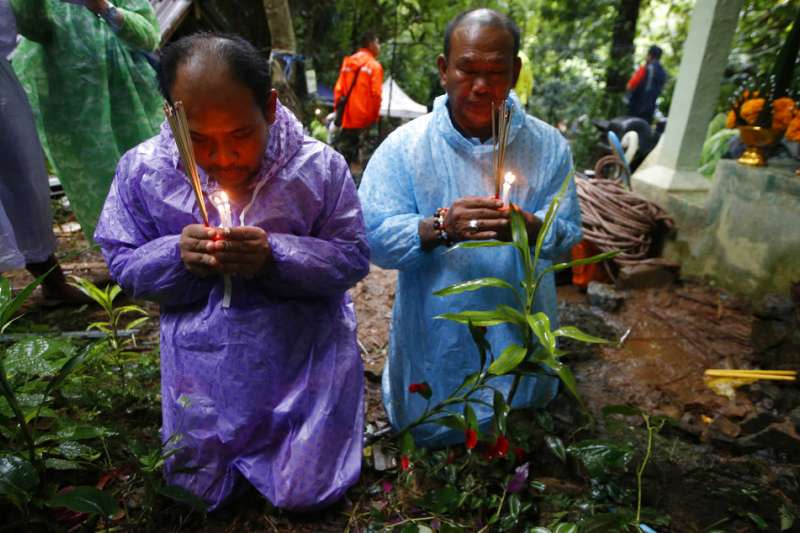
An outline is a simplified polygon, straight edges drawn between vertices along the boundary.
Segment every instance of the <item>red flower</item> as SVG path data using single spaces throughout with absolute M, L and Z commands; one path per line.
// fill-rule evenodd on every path
M 499 435 L 493 446 L 493 451 L 495 455 L 499 457 L 503 457 L 507 455 L 509 448 L 509 440 L 503 435 Z
M 521 463 L 524 462 L 526 455 L 525 450 L 520 447 L 515 447 L 513 450 L 514 454 L 516 458 L 517 462 Z
M 465 430 L 465 445 L 467 449 L 473 449 L 477 444 L 478 440 L 478 436 L 476 431 L 470 427 Z
M 410 393 L 415 394 L 413 393 L 419 394 L 426 399 L 430 399 L 432 392 L 431 388 L 427 383 L 423 382 L 424 383 L 413 383 L 409 385 L 408 390 Z
M 403 455 L 401 458 L 401 467 L 403 471 L 405 471 L 409 470 L 410 466 L 409 456 Z

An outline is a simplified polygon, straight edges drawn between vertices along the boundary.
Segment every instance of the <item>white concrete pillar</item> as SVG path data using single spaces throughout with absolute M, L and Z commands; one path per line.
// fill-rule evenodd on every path
M 717 101 L 723 72 L 726 65 L 743 0 L 697 0 L 691 16 L 689 34 L 684 44 L 682 59 L 668 117 L 667 128 L 652 156 L 634 175 L 634 188 L 656 188 L 671 192 L 708 190 L 708 181 L 696 172 L 707 128 Z

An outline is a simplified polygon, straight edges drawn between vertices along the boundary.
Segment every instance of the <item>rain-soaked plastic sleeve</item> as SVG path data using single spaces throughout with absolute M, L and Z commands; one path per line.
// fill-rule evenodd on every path
M 264 277 L 264 284 L 268 289 L 305 297 L 316 297 L 343 293 L 369 272 L 369 249 L 364 238 L 364 223 L 353 180 L 345 168 L 338 168 L 339 178 L 332 182 L 325 194 L 326 206 L 313 236 L 294 235 L 287 233 L 270 233 L 268 238 L 272 254 L 272 267 L 270 273 Z
M 136 167 L 128 164 L 130 153 L 120 163 L 119 171 L 106 201 L 95 238 L 100 245 L 111 275 L 129 295 L 172 305 L 183 305 L 207 299 L 215 279 L 204 279 L 190 273 L 181 260 L 179 245 L 180 235 L 158 236 L 155 224 L 131 184 L 140 178 L 135 171 Z

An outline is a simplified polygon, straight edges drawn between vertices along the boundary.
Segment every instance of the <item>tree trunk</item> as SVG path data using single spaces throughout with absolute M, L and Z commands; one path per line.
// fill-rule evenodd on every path
M 296 53 L 296 42 L 290 10 L 287 0 L 263 0 L 264 8 L 266 14 L 270 32 L 272 39 L 272 48 L 273 52 L 291 53 L 292 54 Z
M 271 46 L 272 55 L 271 66 L 272 84 L 278 93 L 281 103 L 291 110 L 299 120 L 303 121 L 302 105 L 292 88 L 284 73 L 285 64 L 279 59 L 274 57 L 274 54 L 296 54 L 296 42 L 290 10 L 287 0 L 263 0 L 264 8 L 272 41 Z
M 618 114 L 618 108 L 621 108 L 621 96 L 624 92 L 628 78 L 631 74 L 631 68 L 633 64 L 634 41 L 641 0 L 619 0 L 617 14 L 614 22 L 610 58 L 606 75 L 606 91 L 611 103 L 610 116 Z

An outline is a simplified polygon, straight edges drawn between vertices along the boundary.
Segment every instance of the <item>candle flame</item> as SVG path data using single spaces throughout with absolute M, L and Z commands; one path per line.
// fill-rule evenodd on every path
M 511 172 L 507 172 L 504 177 L 504 183 L 510 184 L 514 183 L 515 179 L 515 175 Z
M 225 191 L 218 191 L 211 196 L 212 201 L 216 207 L 225 205 L 229 203 L 229 198 Z

